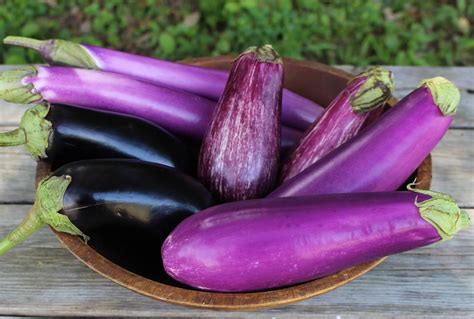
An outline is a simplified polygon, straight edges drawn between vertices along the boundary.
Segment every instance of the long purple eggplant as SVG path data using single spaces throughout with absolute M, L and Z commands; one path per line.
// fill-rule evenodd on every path
M 161 248 L 165 271 L 176 280 L 199 289 L 226 292 L 256 291 L 292 285 L 322 277 L 352 266 L 386 256 L 417 248 L 450 238 L 460 230 L 469 226 L 470 221 L 468 213 L 461 210 L 450 196 L 436 192 L 416 190 L 419 194 L 412 192 L 362 193 L 322 195 L 309 197 L 275 198 L 235 202 L 209 208 L 186 219 L 168 237 Z
M 63 65 L 82 68 L 101 70 L 128 75 L 137 79 L 180 90 L 186 91 L 217 101 L 222 94 L 229 76 L 228 72 L 156 59 L 84 44 L 77 44 L 69 41 L 59 40 L 39 40 L 22 37 L 10 36 L 4 39 L 4 43 L 30 48 L 36 50 L 48 64 Z M 282 119 L 284 124 L 304 131 L 314 120 L 322 114 L 324 108 L 313 102 L 284 88 L 282 102 Z
M 392 73 L 379 67 L 374 67 L 364 72 L 353 78 L 344 89 L 338 95 L 326 109 L 322 116 L 314 122 L 305 134 L 296 147 L 290 154 L 281 172 L 280 180 L 284 181 L 296 175 L 323 157 L 331 151 L 355 136 L 363 126 L 366 121 L 374 112 L 378 114 L 377 108 L 383 106 L 391 95 L 393 87 Z
M 234 62 L 226 88 L 217 105 L 207 132 L 203 140 L 198 165 L 198 175 L 204 185 L 208 186 L 215 195 L 223 201 L 234 201 L 260 197 L 268 193 L 276 180 L 280 145 L 280 133 L 281 99 L 283 83 L 283 71 L 282 60 L 275 50 L 269 45 L 258 47 L 251 47 L 241 54 Z
M 134 79 L 123 75 L 99 71 L 59 67 L 35 66 L 24 66 L 17 69 L 8 70 L 0 74 L 0 98 L 10 102 L 27 104 L 39 102 L 43 100 L 53 103 L 79 106 L 92 109 L 117 113 L 134 116 L 155 123 L 176 134 L 196 139 L 202 139 L 210 121 L 215 106 L 214 102 L 193 94 L 162 87 Z M 286 139 L 294 139 L 296 135 L 290 132 Z
M 368 127 L 349 142 L 342 145 L 294 177 L 289 179 L 271 193 L 268 197 L 285 197 L 337 193 L 393 191 L 398 189 L 410 176 L 438 143 L 447 131 L 452 121 L 460 99 L 460 93 L 454 84 L 442 77 L 436 77 L 422 82 L 419 88 L 413 91 L 382 116 L 377 122 Z

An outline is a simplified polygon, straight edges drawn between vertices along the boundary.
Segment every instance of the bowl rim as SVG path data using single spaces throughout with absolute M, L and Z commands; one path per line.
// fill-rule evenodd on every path
M 79 237 L 57 232 L 51 228 L 62 245 L 84 264 L 102 276 L 122 286 L 140 294 L 162 301 L 178 305 L 218 310 L 252 310 L 279 307 L 326 293 L 346 284 L 358 278 L 383 262 L 387 257 L 381 258 L 345 269 L 334 274 L 300 284 L 267 291 L 242 293 L 225 293 L 201 291 L 176 287 L 151 280 L 131 272 L 111 262 L 82 241 Z M 285 58 L 283 63 L 316 70 L 349 80 L 353 75 L 349 73 L 321 63 Z M 431 155 L 428 156 L 417 169 L 417 188 L 430 189 L 432 173 Z M 220 56 L 189 59 L 180 62 L 201 66 L 232 61 L 235 57 L 229 56 Z M 36 183 L 50 173 L 50 166 L 46 163 L 39 161 L 36 172 Z M 391 107 L 397 102 L 393 97 L 388 103 Z

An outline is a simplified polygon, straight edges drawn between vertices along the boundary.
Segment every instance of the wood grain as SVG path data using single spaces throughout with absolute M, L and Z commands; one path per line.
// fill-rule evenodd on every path
M 239 293 L 227 294 L 211 292 L 197 291 L 163 284 L 156 281 L 149 280 L 133 273 L 129 272 L 104 258 L 89 246 L 84 244 L 78 237 L 57 232 L 56 234 L 61 243 L 76 257 L 89 267 L 105 277 L 121 285 L 139 293 L 156 299 L 181 305 L 201 308 L 227 310 L 228 311 L 246 309 L 274 308 L 324 294 L 353 280 L 364 274 L 382 262 L 383 258 L 345 269 L 337 273 L 294 286 L 266 291 L 251 293 Z M 285 60 L 286 84 L 290 87 L 294 87 L 297 93 L 302 94 L 315 100 L 328 102 L 332 100 L 344 86 L 351 77 L 349 73 L 317 63 L 305 61 Z M 432 176 L 431 158 L 429 156 L 421 165 L 417 172 L 418 187 L 426 189 L 430 187 Z M 230 67 L 232 58 L 204 58 L 192 63 L 198 65 Z M 36 182 L 50 174 L 48 165 L 42 163 L 38 165 Z M 312 91 L 313 85 L 326 88 L 314 95 Z
M 192 317 L 197 316 L 205 318 L 225 317 L 278 318 L 367 318 L 474 318 L 474 232 L 472 227 L 450 241 L 391 257 L 383 264 L 358 280 L 325 295 L 282 308 L 256 312 L 218 312 L 190 309 L 155 301 L 130 292 L 126 289 L 116 285 L 89 270 L 62 248 L 49 230 L 45 229 L 0 259 L 0 314 L 37 316 L 68 315 L 174 317 Z M 388 67 L 395 72 L 397 88 L 394 96 L 401 97 L 417 86 L 420 79 L 442 75 L 454 81 L 461 88 L 462 100 L 453 127 L 433 153 L 433 189 L 450 193 L 465 207 L 474 207 L 473 128 L 474 121 L 473 80 L 474 68 L 432 68 Z M 22 148 L 0 149 L 0 203 L 32 202 L 35 165 Z M 0 236 L 4 236 L 26 213 L 29 205 L 0 205 Z M 0 122 L 1 130 L 6 130 L 17 124 L 26 107 L 0 102 Z M 353 73 L 361 70 L 344 66 L 340 68 Z M 473 218 L 474 210 L 468 210 Z
M 282 308 L 255 312 L 218 312 L 181 307 L 155 301 L 131 292 L 107 280 L 85 267 L 74 257 L 61 247 L 50 230 L 46 227 L 24 243 L 0 258 L 0 314 L 8 315 L 50 316 L 54 315 L 107 316 L 197 317 L 210 318 L 233 318 L 240 317 L 263 318 L 294 318 L 298 317 L 315 318 L 334 318 L 338 315 L 345 319 L 354 318 L 407 317 L 426 318 L 467 317 L 474 315 L 474 260 L 474 228 L 472 227 L 450 241 L 390 257 L 380 266 L 353 282 L 325 295 Z M 29 205 L 0 205 L 0 236 L 4 236 L 25 215 Z M 474 209 L 468 212 L 474 219 Z
M 450 68 L 438 67 L 416 67 L 384 66 L 388 69 L 394 71 L 395 89 L 394 96 L 399 99 L 401 98 L 417 87 L 419 83 L 422 79 L 438 76 L 443 76 L 455 82 L 458 86 L 461 92 L 461 101 L 459 107 L 458 113 L 453 124 L 452 128 L 474 128 L 474 75 L 474 67 L 454 67 Z M 21 116 L 28 106 L 9 103 L 0 100 L 0 126 L 17 125 Z M 366 68 L 347 66 L 336 66 L 342 70 L 354 74 L 364 71 Z M 9 69 L 14 68 L 14 66 L 5 66 L 0 65 L 0 72 Z M 194 61 L 199 59 L 192 59 Z
M 461 206 L 466 207 L 474 207 L 474 160 L 474 147 L 469 147 L 474 139 L 474 130 L 450 130 L 433 152 L 433 165 L 435 174 L 433 176 L 432 189 L 448 193 L 455 197 Z M 0 203 L 25 202 L 31 203 L 34 199 L 34 181 L 35 163 L 22 147 L 13 147 L 9 148 L 0 148 L 0 177 Z
M 454 82 L 461 90 L 470 90 L 474 89 L 474 76 L 473 78 L 474 67 L 420 67 L 398 66 L 382 66 L 392 71 L 394 75 L 394 79 L 397 89 L 409 89 L 417 87 L 421 80 L 438 76 L 442 76 Z M 351 73 L 359 73 L 365 70 L 367 67 L 339 66 L 337 67 Z

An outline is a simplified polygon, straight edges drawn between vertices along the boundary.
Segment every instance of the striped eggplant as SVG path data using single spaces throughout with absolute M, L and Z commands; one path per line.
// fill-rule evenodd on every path
M 311 165 L 342 144 L 348 141 L 356 135 L 373 113 L 379 114 L 378 108 L 385 105 L 392 92 L 393 86 L 392 73 L 379 67 L 374 67 L 353 78 L 331 103 L 326 109 L 322 116 L 316 120 L 306 132 L 295 148 L 290 154 L 283 167 L 280 178 L 282 182 L 298 174 Z
M 272 192 L 268 197 L 285 197 L 337 193 L 396 191 L 412 174 L 438 143 L 447 131 L 452 121 L 460 99 L 460 92 L 453 83 L 442 77 L 436 77 L 421 82 L 420 87 L 409 94 L 383 115 L 376 122 L 369 126 L 349 142 L 342 145 L 297 175 L 287 180 Z
M 281 58 L 269 44 L 259 47 L 251 47 L 241 54 L 234 62 L 224 93 L 219 101 L 202 144 L 198 165 L 198 175 L 202 182 L 222 201 L 233 201 L 260 197 L 269 192 L 275 181 L 277 174 L 280 143 L 280 134 L 281 98 L 283 83 L 283 68 Z

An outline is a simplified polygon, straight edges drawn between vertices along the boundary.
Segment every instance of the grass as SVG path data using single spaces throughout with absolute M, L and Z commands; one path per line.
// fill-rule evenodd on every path
M 259 0 L 225 1 L 221 0 L 178 1 L 150 0 L 123 1 L 119 0 L 96 1 L 82 0 L 71 1 L 51 0 L 0 0 L 0 38 L 10 35 L 19 35 L 39 38 L 63 38 L 171 60 L 212 55 L 235 54 L 252 45 L 270 43 L 284 56 L 296 58 L 316 60 L 331 64 L 349 64 L 362 66 L 372 64 L 411 65 L 474 65 L 474 2 L 469 0 L 447 1 L 384 0 L 374 1 Z M 0 63 L 15 64 L 39 62 L 39 57 L 33 52 L 19 48 L 0 45 Z

